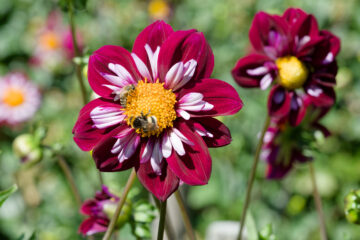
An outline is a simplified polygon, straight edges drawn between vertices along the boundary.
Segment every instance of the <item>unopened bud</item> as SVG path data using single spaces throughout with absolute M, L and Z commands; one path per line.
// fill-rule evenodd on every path
M 126 201 L 117 220 L 116 225 L 117 229 L 119 229 L 127 222 L 130 217 L 132 209 L 132 204 L 130 200 L 126 200 Z M 111 200 L 110 201 L 104 204 L 103 206 L 103 210 L 106 215 L 109 219 L 113 219 L 112 218 L 115 213 L 118 204 L 119 203 Z
M 13 143 L 13 150 L 16 155 L 21 159 L 22 163 L 28 164 L 32 164 L 36 163 L 41 160 L 42 156 L 42 150 L 40 146 L 39 141 L 33 135 L 29 134 L 23 134 L 16 137 L 16 138 Z
M 360 224 L 360 190 L 352 190 L 345 198 L 345 214 L 347 219 L 350 223 L 359 224 Z

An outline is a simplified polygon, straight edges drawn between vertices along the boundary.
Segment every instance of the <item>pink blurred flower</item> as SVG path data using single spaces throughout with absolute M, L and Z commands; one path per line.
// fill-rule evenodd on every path
M 34 53 L 33 54 L 33 58 L 31 59 L 31 63 L 42 66 L 47 66 L 51 68 L 55 68 L 59 65 L 64 64 L 70 60 L 75 56 L 75 52 L 74 47 L 72 41 L 72 34 L 70 28 L 62 22 L 62 15 L 58 12 L 55 11 L 50 13 L 44 25 L 37 34 Z M 80 50 L 83 48 L 83 41 L 81 35 L 77 31 L 77 37 Z
M 191 185 L 204 185 L 209 181 L 211 170 L 211 158 L 207 147 L 220 147 L 230 143 L 231 137 L 228 128 L 213 117 L 234 114 L 242 108 L 242 103 L 235 89 L 225 82 L 210 78 L 214 64 L 213 54 L 203 34 L 195 30 L 175 31 L 163 21 L 157 21 L 143 30 L 136 39 L 131 53 L 119 46 L 105 46 L 94 52 L 89 61 L 88 75 L 90 86 L 101 97 L 88 103 L 80 112 L 79 117 L 73 130 L 75 141 L 83 151 L 93 150 L 93 156 L 99 171 L 120 171 L 135 167 L 139 179 L 146 188 L 161 200 L 167 199 L 178 187 L 181 182 Z
M 337 68 L 336 57 L 340 49 L 340 40 L 330 32 L 325 30 L 319 30 L 316 20 L 313 15 L 308 14 L 299 9 L 290 8 L 286 10 L 282 16 L 276 15 L 270 15 L 264 12 L 257 13 L 253 21 L 249 34 L 250 41 L 252 45 L 253 49 L 252 53 L 240 59 L 232 71 L 233 77 L 240 86 L 248 88 L 259 87 L 264 90 L 272 85 L 268 101 L 268 110 L 271 117 L 282 117 L 289 114 L 292 114 L 291 124 L 295 125 L 299 124 L 304 116 L 301 112 L 303 111 L 302 95 L 307 94 L 316 107 L 325 107 L 333 105 L 335 97 L 334 87 L 336 83 L 335 77 L 337 72 Z
M 24 74 L 18 72 L 8 73 L 5 77 L 0 77 L 0 123 L 11 125 L 15 125 L 23 122 L 28 120 L 32 118 L 39 107 L 40 106 L 41 98 L 38 88 L 34 84 L 30 82 Z

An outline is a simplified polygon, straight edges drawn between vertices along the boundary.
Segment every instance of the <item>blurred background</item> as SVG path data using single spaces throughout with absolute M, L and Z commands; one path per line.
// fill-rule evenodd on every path
M 212 77 L 226 81 L 237 89 L 244 103 L 244 107 L 238 114 L 220 119 L 231 129 L 233 140 L 229 146 L 211 150 L 213 161 L 213 170 L 209 185 L 187 188 L 187 201 L 193 225 L 200 239 L 204 238 L 207 227 L 216 220 L 239 220 L 258 134 L 266 116 L 267 91 L 242 89 L 235 85 L 230 73 L 236 61 L 245 55 L 249 46 L 248 31 L 255 13 L 261 10 L 274 14 L 281 14 L 287 7 L 299 7 L 316 16 L 321 29 L 327 29 L 342 38 L 341 51 L 338 57 L 339 70 L 337 78 L 337 104 L 322 122 L 333 134 L 321 144 L 314 163 L 317 173 L 319 189 L 322 196 L 326 221 L 330 237 L 335 240 L 360 239 L 360 227 L 347 222 L 344 215 L 344 197 L 349 191 L 360 187 L 360 81 L 360 13 L 360 1 L 315 0 L 205 0 L 201 1 L 185 0 L 175 0 L 166 2 L 138 0 L 87 0 L 86 7 L 80 6 L 75 11 L 77 34 L 85 56 L 104 45 L 119 45 L 131 50 L 133 42 L 140 31 L 155 19 L 162 18 L 172 25 L 175 30 L 195 28 L 204 33 L 213 50 L 215 57 L 215 67 Z M 42 161 L 30 167 L 23 165 L 12 149 L 12 143 L 17 135 L 47 128 L 43 143 L 54 149 L 64 157 L 70 166 L 83 199 L 91 198 L 100 186 L 95 166 L 90 153 L 83 152 L 73 143 L 71 130 L 83 105 L 79 86 L 74 71 L 71 48 L 66 49 L 66 36 L 69 26 L 67 12 L 62 11 L 62 1 L 50 0 L 0 0 L 0 77 L 16 70 L 26 74 L 30 81 L 37 85 L 42 95 L 40 108 L 31 120 L 20 125 L 12 126 L 6 125 L 0 126 L 0 191 L 16 183 L 20 189 L 6 201 L 0 210 L 0 239 L 21 239 L 21 235 L 29 236 L 35 231 L 38 239 L 44 240 L 83 239 L 76 231 L 82 219 L 68 185 L 55 156 L 44 151 Z M 317 217 L 307 165 L 297 165 L 284 180 L 278 181 L 265 179 L 265 163 L 260 163 L 257 174 L 250 211 L 258 231 L 271 224 L 278 240 L 320 240 Z M 114 191 L 120 193 L 130 172 L 103 173 L 105 183 Z M 131 239 L 129 227 L 125 227 L 119 234 L 119 239 Z M 137 183 L 140 198 L 147 198 L 147 192 Z M 91 91 L 86 80 L 86 88 Z

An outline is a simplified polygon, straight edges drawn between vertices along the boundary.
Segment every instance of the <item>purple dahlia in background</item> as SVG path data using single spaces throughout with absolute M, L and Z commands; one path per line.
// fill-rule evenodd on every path
M 79 232 L 84 235 L 91 235 L 102 232 L 106 232 L 107 228 L 114 213 L 118 202 L 119 202 L 120 198 L 109 191 L 107 187 L 103 185 L 102 190 L 96 193 L 94 199 L 86 200 L 81 207 L 80 212 L 84 215 L 88 216 L 88 218 L 82 222 L 79 228 Z M 121 227 L 125 223 L 127 218 L 130 216 L 131 206 L 127 202 L 117 222 L 116 227 Z
M 136 39 L 131 53 L 119 46 L 104 46 L 93 53 L 89 59 L 88 78 L 90 86 L 101 97 L 88 103 L 81 111 L 73 130 L 75 141 L 83 151 L 93 150 L 93 157 L 99 171 L 121 171 L 134 167 L 142 184 L 160 200 L 166 200 L 178 187 L 181 182 L 191 185 L 203 185 L 208 182 L 211 171 L 211 159 L 208 147 L 220 147 L 230 143 L 232 137 L 227 127 L 213 117 L 234 114 L 242 108 L 242 102 L 234 88 L 225 82 L 210 78 L 214 64 L 214 56 L 203 34 L 195 30 L 175 31 L 163 21 L 157 21 L 144 29 Z
M 291 126 L 290 120 L 286 117 L 279 119 L 273 117 L 264 137 L 264 144 L 262 148 L 261 158 L 267 163 L 266 177 L 270 179 L 278 179 L 282 178 L 291 170 L 295 163 L 303 163 L 312 160 L 312 157 L 307 154 L 307 150 L 312 150 L 311 148 L 316 139 L 315 131 L 321 132 L 324 137 L 328 137 L 330 133 L 319 121 L 326 115 L 330 108 L 328 107 L 322 107 L 320 108 L 313 105 L 309 97 L 304 97 L 302 101 L 306 110 L 306 114 L 302 122 L 297 126 Z
M 268 102 L 268 109 L 270 116 L 280 118 L 286 115 L 290 115 L 290 123 L 294 126 L 298 125 L 304 116 L 304 106 L 302 95 L 307 95 L 311 100 L 314 106 L 321 107 L 327 107 L 333 105 L 335 100 L 335 96 L 334 87 L 336 83 L 335 77 L 337 73 L 337 68 L 336 57 L 340 49 L 340 39 L 327 30 L 319 30 L 315 17 L 299 9 L 290 8 L 286 10 L 282 16 L 276 15 L 270 15 L 264 12 L 260 12 L 256 14 L 249 32 L 249 36 L 252 47 L 251 53 L 238 61 L 232 72 L 233 77 L 240 86 L 248 88 L 258 87 L 264 90 L 271 86 Z

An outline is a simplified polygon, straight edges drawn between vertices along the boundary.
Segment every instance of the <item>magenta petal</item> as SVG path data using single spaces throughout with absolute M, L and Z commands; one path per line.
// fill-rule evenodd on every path
M 167 160 L 170 169 L 185 183 L 191 185 L 202 185 L 207 184 L 211 174 L 211 166 L 212 164 L 210 155 L 207 147 L 204 141 L 199 135 L 194 133 L 186 124 L 187 123 L 180 121 L 182 122 L 178 122 L 176 127 L 185 137 L 191 141 L 194 145 L 190 146 L 185 143 L 183 143 L 184 148 L 186 152 L 184 156 L 179 156 L 176 151 L 173 151 L 171 156 Z
M 193 58 L 197 63 L 196 69 L 192 79 L 198 80 L 196 79 L 206 78 L 210 77 L 213 70 L 214 64 L 214 57 L 211 49 L 204 36 L 202 32 L 196 32 L 196 30 L 189 30 L 185 31 L 177 31 L 174 33 L 166 40 L 161 48 L 159 55 L 158 63 L 160 78 L 162 80 L 164 80 L 167 73 L 172 66 L 177 63 L 181 62 L 185 63 Z M 189 85 L 192 81 L 190 79 Z
M 267 55 L 272 58 L 282 55 L 287 54 L 289 51 L 288 44 L 289 46 L 289 38 L 288 27 L 286 23 L 283 19 L 278 16 L 272 16 L 264 12 L 258 12 L 255 16 L 250 29 L 249 33 L 249 37 L 251 42 L 254 49 Z
M 208 147 L 219 147 L 224 146 L 230 144 L 231 140 L 231 136 L 230 131 L 224 124 L 216 119 L 209 117 L 205 117 L 207 118 L 194 118 L 191 120 L 187 122 L 191 129 L 198 131 L 204 134 L 199 134 L 203 139 Z M 210 136 L 206 135 L 206 132 L 210 133 L 213 136 Z
M 324 31 L 320 31 L 320 35 L 323 37 L 323 41 L 322 41 L 318 44 L 314 50 L 313 57 L 313 64 L 318 68 L 320 67 L 318 66 L 328 65 L 334 62 L 336 62 L 335 59 L 340 50 L 340 39 L 336 36 L 330 32 L 328 31 L 322 30 Z
M 100 171 L 105 172 L 123 171 L 135 166 L 139 164 L 139 146 L 135 153 L 130 158 L 125 160 L 124 162 L 120 163 L 118 159 L 118 154 L 113 154 L 111 151 L 117 139 L 115 137 L 118 133 L 129 127 L 126 125 L 122 125 L 109 133 L 102 138 L 98 145 L 94 148 L 93 153 L 93 158 L 95 161 L 97 167 Z
M 271 89 L 268 100 L 268 109 L 270 116 L 276 117 L 280 118 L 285 116 L 289 113 L 291 104 L 291 99 L 290 94 L 287 92 L 288 91 L 279 85 L 276 85 Z
M 292 164 L 290 164 L 286 166 L 280 165 L 275 165 L 269 164 L 267 165 L 266 174 L 266 178 L 269 179 L 281 179 L 285 177 L 288 172 L 292 169 Z
M 259 87 L 260 85 L 260 80 L 267 74 L 271 74 L 271 71 L 261 74 L 254 74 L 252 75 L 248 73 L 250 69 L 250 71 L 254 69 L 258 69 L 262 67 L 265 67 L 265 63 L 273 61 L 268 57 L 264 55 L 258 54 L 252 54 L 240 59 L 236 64 L 232 71 L 232 75 L 236 82 L 241 86 L 246 88 Z
M 83 234 L 85 236 L 87 235 L 91 235 L 102 232 L 106 232 L 108 224 L 109 224 L 109 220 L 101 218 L 91 217 L 82 222 L 79 228 L 79 233 Z
M 289 116 L 289 121 L 292 126 L 298 126 L 301 122 L 305 116 L 306 112 L 306 106 L 301 97 L 297 96 L 298 95 L 294 92 L 292 95 L 291 100 L 291 108 Z
M 229 84 L 223 81 L 216 79 L 202 79 L 196 82 L 192 88 L 186 89 L 182 89 L 179 94 L 178 99 L 181 99 L 181 97 L 188 93 L 195 92 L 200 93 L 204 95 L 203 101 L 210 103 L 214 106 L 211 110 L 195 112 L 188 112 L 194 117 L 216 116 L 223 115 L 231 115 L 236 113 L 243 107 L 243 103 L 235 89 Z
M 99 95 L 105 98 L 111 99 L 115 96 L 112 96 L 113 90 L 103 85 L 117 86 L 105 79 L 104 74 L 107 74 L 117 76 L 108 67 L 109 63 L 119 64 L 127 70 L 135 82 L 136 81 L 142 78 L 141 77 L 137 69 L 134 61 L 130 53 L 125 49 L 119 46 L 106 45 L 102 47 L 96 51 L 90 56 L 88 68 L 88 77 L 89 83 L 92 89 Z
M 312 80 L 318 84 L 322 85 L 326 87 L 334 87 L 336 84 L 336 80 L 335 75 L 326 73 L 315 73 L 313 74 L 312 75 Z
M 145 45 L 148 44 L 152 50 L 154 52 L 155 52 L 157 47 L 161 47 L 164 41 L 174 32 L 171 26 L 163 21 L 157 21 L 148 26 L 139 34 L 134 43 L 132 51 L 134 53 L 147 65 L 148 69 L 151 69 L 151 65 L 150 65 L 147 53 L 145 49 Z
M 74 135 L 74 140 L 79 147 L 84 151 L 89 151 L 93 149 L 95 145 L 99 142 L 103 135 L 111 131 L 115 127 L 111 127 L 104 129 L 99 129 L 95 127 L 93 122 L 90 116 L 91 111 L 96 107 L 100 106 L 111 107 L 120 107 L 119 105 L 107 100 L 102 98 L 98 98 L 90 102 L 84 106 L 81 110 L 79 114 L 78 119 L 72 131 Z
M 305 86 L 305 90 L 309 97 L 310 97 L 311 101 L 315 106 L 320 107 L 325 107 L 333 105 L 335 103 L 336 95 L 334 90 L 333 87 L 328 87 L 317 84 L 313 82 L 311 82 Z
M 157 175 L 153 170 L 153 169 L 149 160 L 145 163 L 141 164 L 137 167 L 137 174 L 139 181 L 143 184 L 146 189 L 156 196 L 159 200 L 164 201 L 174 192 L 178 189 L 179 183 L 179 179 L 168 167 L 167 163 L 165 161 L 162 167 L 162 171 L 161 175 Z
M 94 209 L 98 209 L 99 207 L 98 203 L 96 202 L 98 201 L 92 200 L 87 200 L 86 202 L 85 200 L 80 209 L 80 211 L 81 213 L 85 215 L 91 215 L 94 211 Z

